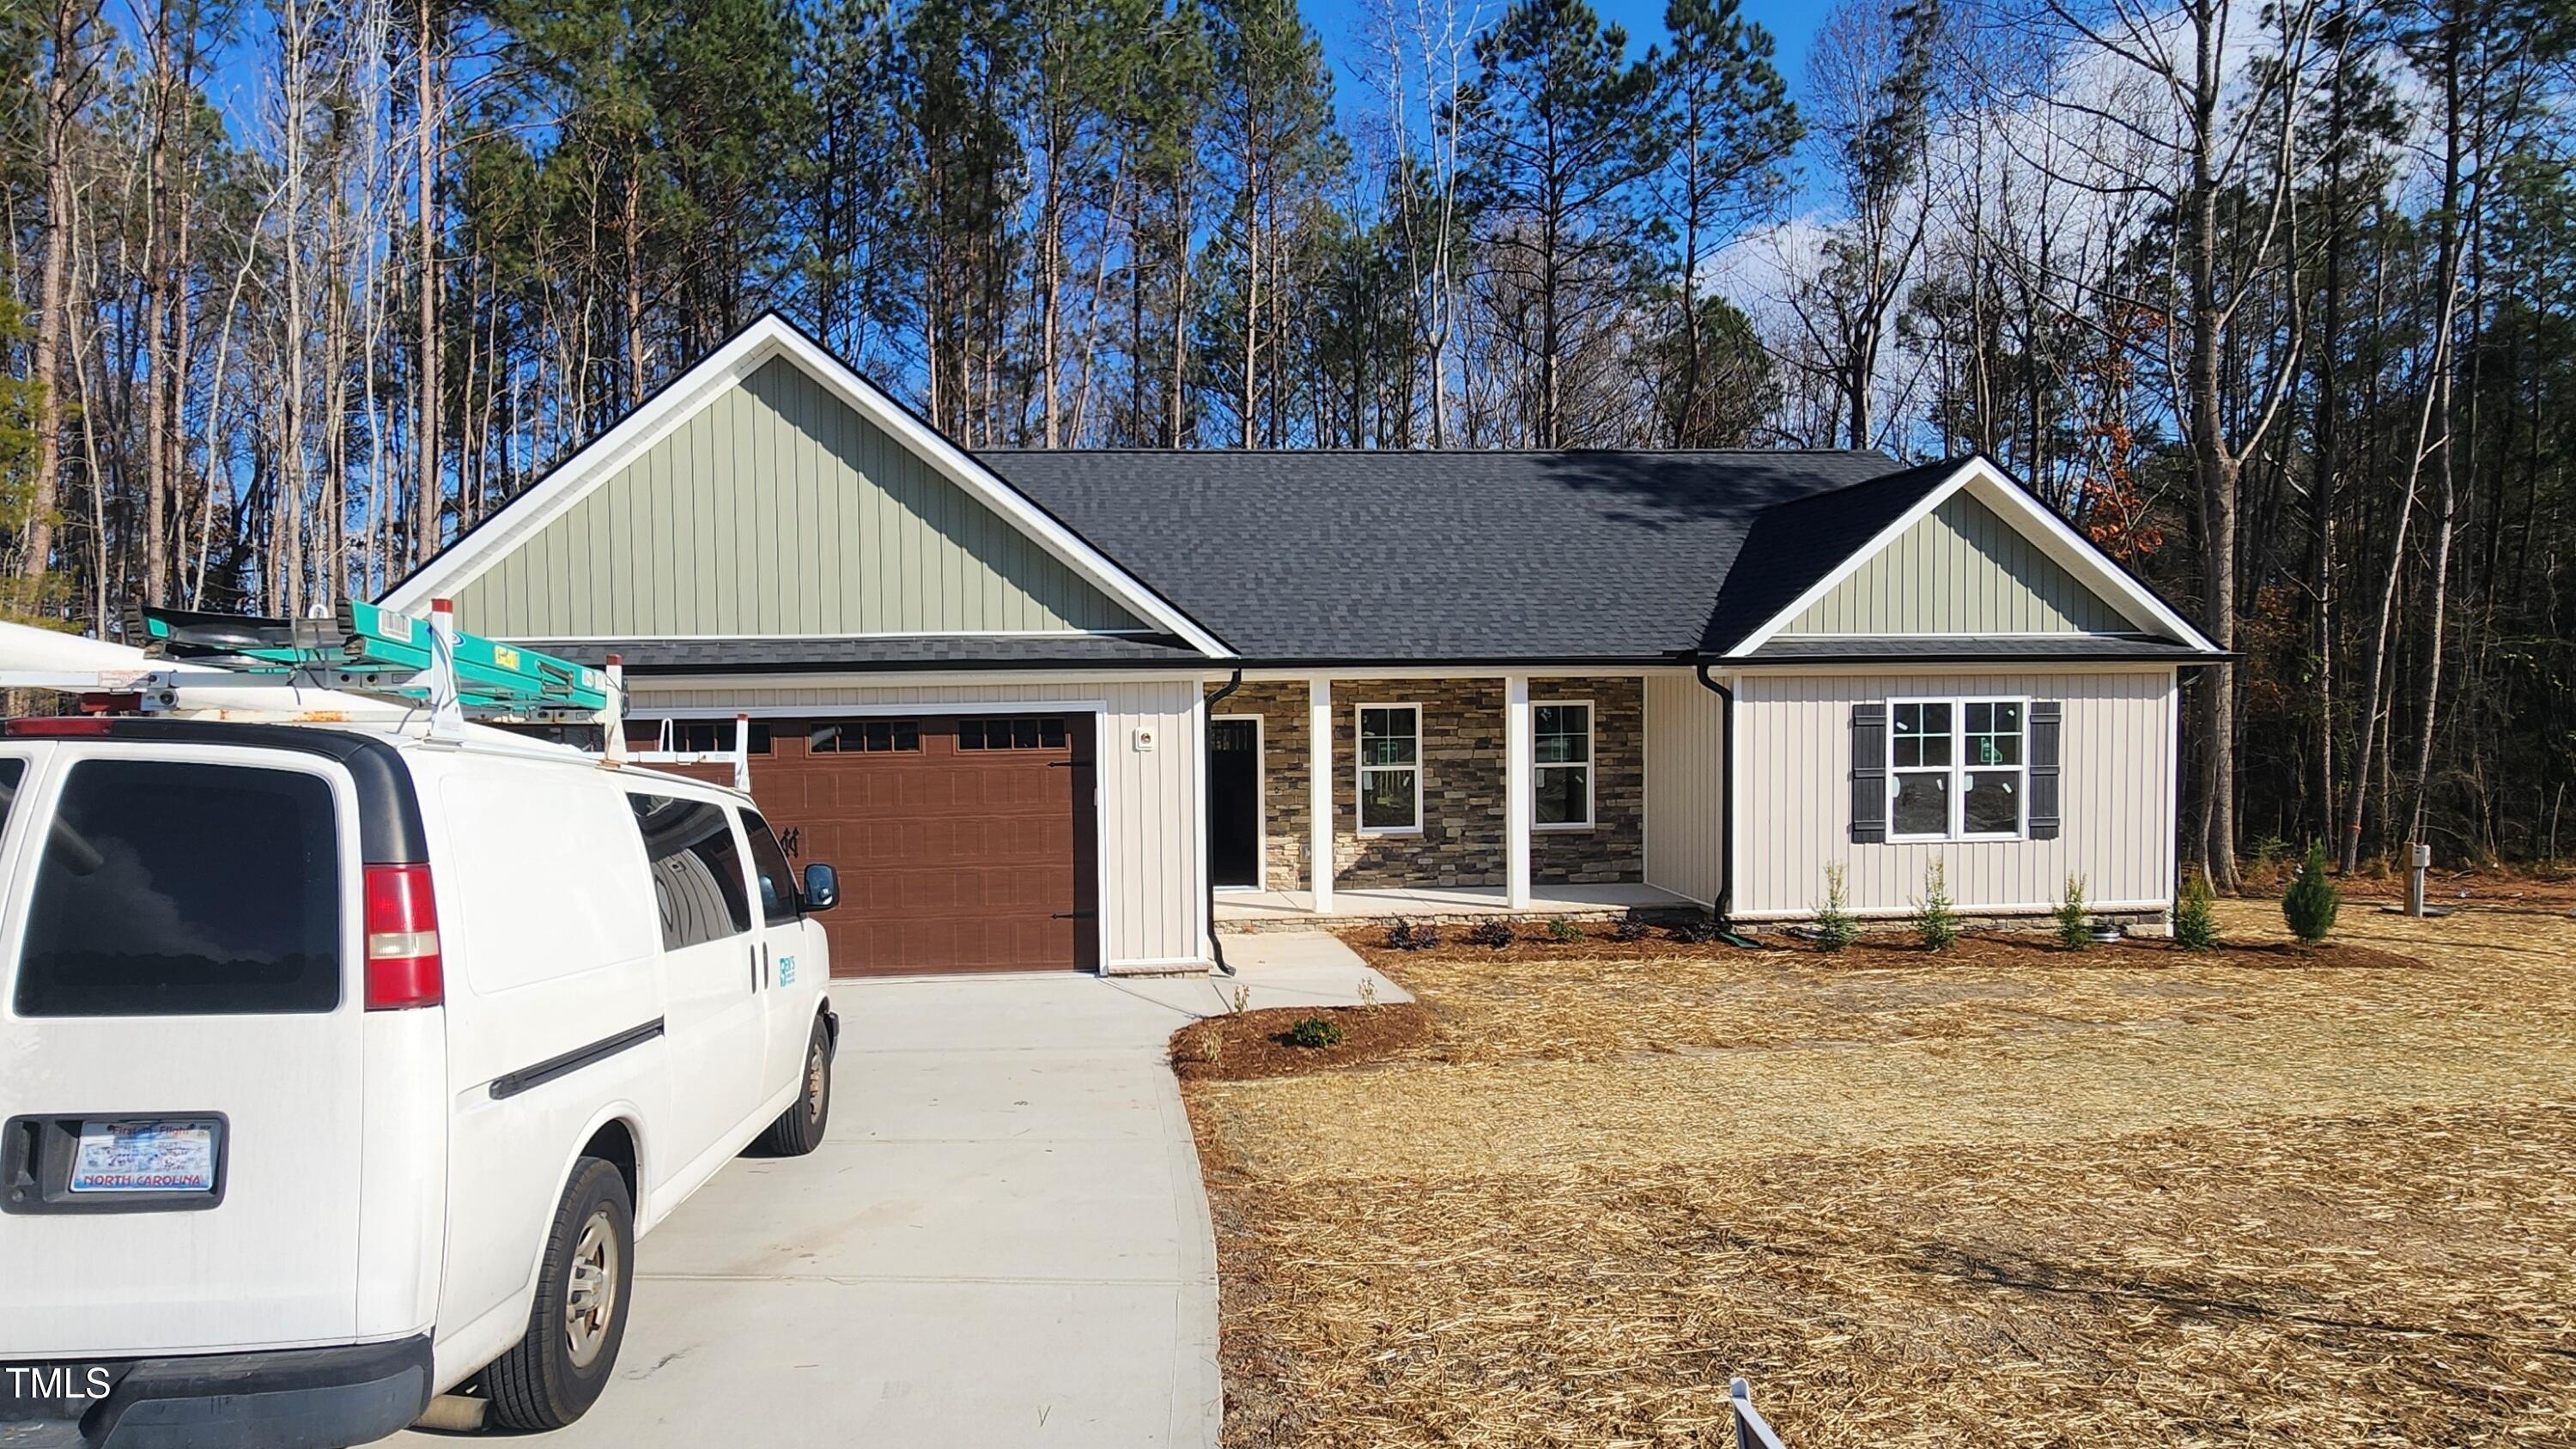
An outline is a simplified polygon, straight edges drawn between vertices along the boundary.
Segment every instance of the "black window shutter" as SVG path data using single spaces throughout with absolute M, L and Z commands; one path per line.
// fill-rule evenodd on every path
M 1850 839 L 1855 843 L 1884 843 L 1887 832 L 1887 808 L 1886 735 L 1889 708 L 1883 703 L 1854 704 L 1850 719 L 1852 761 Z
M 2062 725 L 2062 703 L 2055 701 L 2034 701 L 2030 707 L 2028 834 L 2032 840 L 2058 839 L 2061 826 L 2060 764 Z

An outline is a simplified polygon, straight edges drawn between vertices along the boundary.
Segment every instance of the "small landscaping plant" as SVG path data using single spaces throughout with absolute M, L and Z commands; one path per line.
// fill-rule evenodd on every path
M 2066 949 L 2081 951 L 2092 945 L 2091 928 L 2087 918 L 2083 877 L 2070 875 L 2066 880 L 2063 898 L 2054 913 L 2057 938 Z
M 2173 939 L 2180 948 L 2192 951 L 2214 950 L 2218 940 L 2213 889 L 2205 872 L 2195 868 L 2187 871 L 2177 903 L 2173 928 Z
M 2322 841 L 2311 841 L 2304 864 L 2285 890 L 2281 902 L 2284 918 L 2290 930 L 2301 942 L 2312 945 L 2323 941 L 2333 927 L 2340 905 L 2339 892 L 2330 880 Z
M 1499 950 L 1510 947 L 1518 937 L 1509 923 L 1499 918 L 1488 918 L 1479 922 L 1468 931 L 1466 938 L 1470 944 Z
M 1639 916 L 1631 915 L 1621 919 L 1613 926 L 1610 934 L 1613 940 L 1624 943 L 1631 943 L 1645 939 L 1651 934 L 1651 925 Z
M 1668 935 L 1674 941 L 1687 944 L 1703 944 L 1716 939 L 1717 929 L 1714 920 L 1692 917 L 1676 923 L 1668 928 Z
M 1563 918 L 1554 918 L 1549 921 L 1547 929 L 1550 938 L 1557 942 L 1574 942 L 1584 939 L 1584 934 L 1580 927 L 1573 922 Z
M 1848 909 L 1847 869 L 1838 862 L 1824 866 L 1826 885 L 1824 900 L 1817 910 L 1813 927 L 1813 938 L 1820 949 L 1828 953 L 1838 953 L 1857 940 L 1859 925 Z
M 1946 885 L 1946 869 L 1944 861 L 1935 860 L 1927 867 L 1923 897 L 1917 903 L 1912 922 L 1924 947 L 1933 952 L 1945 951 L 1956 944 L 1960 934 L 1961 924 Z
M 1326 1049 L 1342 1043 L 1344 1033 L 1337 1024 L 1321 1016 L 1309 1016 L 1296 1021 L 1281 1038 L 1287 1045 L 1309 1049 Z
M 1405 951 L 1415 951 L 1435 948 L 1439 943 L 1439 934 L 1435 924 L 1428 922 L 1399 922 L 1388 930 L 1387 944 L 1390 948 Z

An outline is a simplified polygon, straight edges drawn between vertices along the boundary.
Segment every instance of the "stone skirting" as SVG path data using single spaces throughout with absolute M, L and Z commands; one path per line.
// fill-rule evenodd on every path
M 1335 885 L 1348 888 L 1501 886 L 1506 882 L 1505 837 L 1504 682 L 1500 679 L 1334 681 L 1332 698 Z M 1589 700 L 1594 714 L 1593 826 L 1578 830 L 1533 830 L 1531 850 L 1533 886 L 1630 883 L 1643 880 L 1643 688 L 1636 677 L 1532 679 L 1533 703 Z M 1275 890 L 1307 888 L 1311 809 L 1307 681 L 1248 681 L 1216 707 L 1216 713 L 1262 718 L 1265 818 L 1264 887 Z M 1356 712 L 1362 704 L 1416 704 L 1421 710 L 1422 813 L 1419 833 L 1361 835 L 1356 826 Z

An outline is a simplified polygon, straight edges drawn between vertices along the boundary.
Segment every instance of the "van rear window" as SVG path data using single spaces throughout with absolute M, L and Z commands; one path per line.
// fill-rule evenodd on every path
M 326 1012 L 338 1005 L 341 987 L 339 848 L 332 792 L 324 778 L 300 772 L 182 762 L 87 760 L 72 765 L 41 852 L 17 975 L 14 1006 L 20 1016 L 132 1016 Z

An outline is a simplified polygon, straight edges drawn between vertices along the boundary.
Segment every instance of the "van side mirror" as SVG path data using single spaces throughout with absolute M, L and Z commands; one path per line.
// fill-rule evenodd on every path
M 804 866 L 802 887 L 803 907 L 808 911 L 822 911 L 830 909 L 838 903 L 839 895 L 836 869 L 828 863 L 815 862 Z

